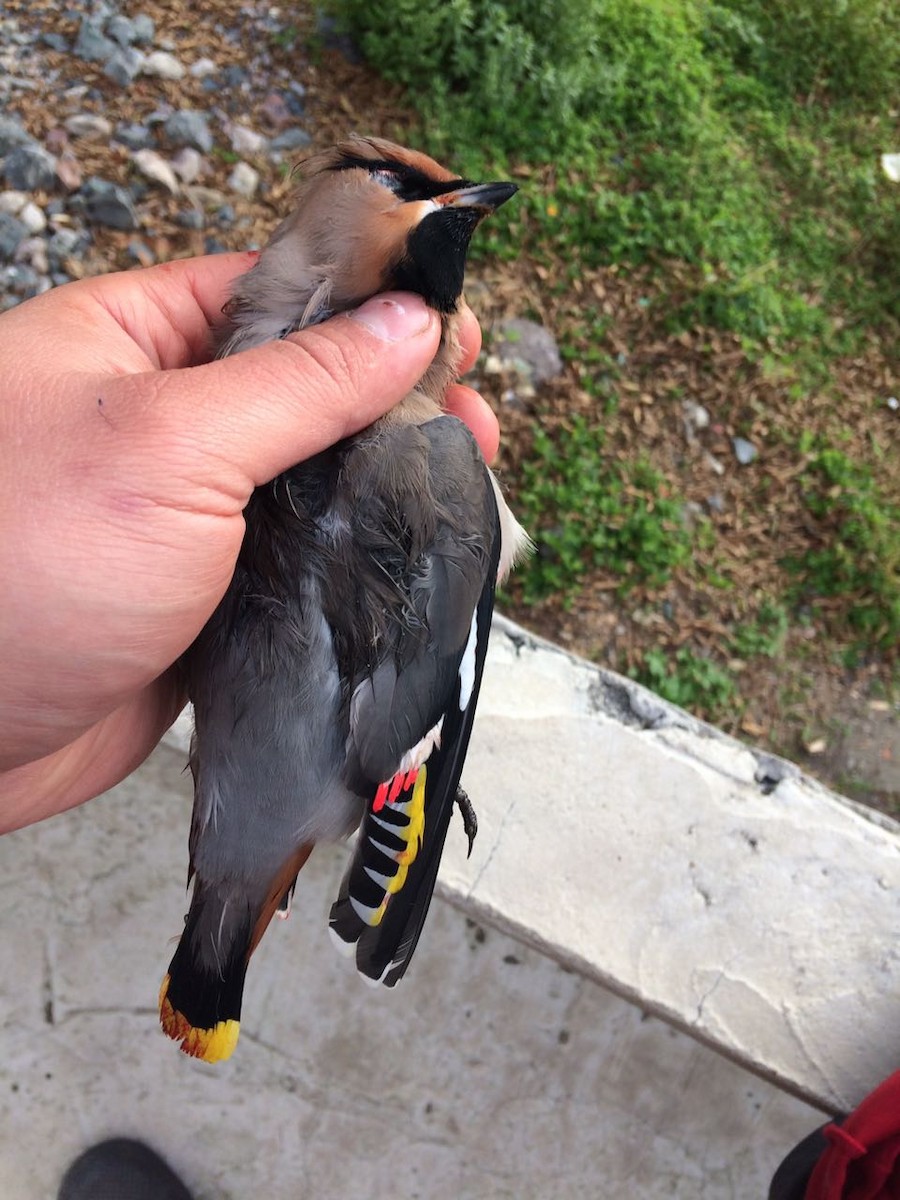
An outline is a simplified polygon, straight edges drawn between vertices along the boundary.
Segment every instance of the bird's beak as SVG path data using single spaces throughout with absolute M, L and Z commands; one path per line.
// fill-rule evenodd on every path
M 473 208 L 482 210 L 482 215 L 488 215 L 512 197 L 518 191 L 518 186 L 510 182 L 494 182 L 485 184 L 469 185 L 444 194 L 435 198 L 437 203 L 447 207 L 458 208 Z

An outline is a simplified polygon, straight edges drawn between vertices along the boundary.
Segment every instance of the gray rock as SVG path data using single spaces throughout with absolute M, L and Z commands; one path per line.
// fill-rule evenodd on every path
M 735 456 L 739 464 L 744 465 L 749 465 L 758 457 L 758 449 L 749 441 L 741 437 L 734 437 L 732 440 L 732 445 Z
M 97 114 L 89 113 L 77 113 L 67 118 L 64 123 L 65 129 L 74 137 L 79 138 L 92 137 L 109 138 L 112 132 L 111 122 L 107 118 Z
M 294 116 L 299 118 L 305 116 L 305 104 L 301 96 L 303 94 L 297 94 L 293 91 L 289 91 L 284 96 L 285 102 L 290 113 Z
M 120 122 L 116 127 L 114 137 L 116 141 L 120 142 L 133 150 L 138 150 L 153 147 L 155 143 L 155 138 L 152 130 L 146 125 L 133 122 Z
M 186 185 L 193 184 L 206 169 L 206 161 L 198 151 L 190 147 L 182 147 L 171 159 L 171 165 L 179 179 Z
M 22 241 L 16 249 L 15 258 L 17 262 L 26 262 L 39 274 L 46 275 L 49 271 L 49 262 L 46 242 L 41 236 L 32 236 Z
M 201 80 L 216 73 L 218 69 L 217 64 L 211 59 L 207 57 L 201 57 L 192 64 L 189 68 L 189 72 L 192 77 Z
M 215 215 L 215 219 L 218 225 L 223 228 L 228 228 L 232 226 L 236 219 L 236 213 L 232 204 L 224 204 L 218 210 Z
M 117 43 L 104 35 L 102 24 L 94 17 L 86 16 L 82 18 L 77 37 L 72 51 L 75 56 L 85 61 L 101 63 L 106 62 L 117 50 Z
M 537 386 L 559 376 L 562 372 L 563 366 L 557 343 L 550 331 L 536 322 L 522 318 L 513 318 L 501 323 L 496 332 L 494 342 L 496 352 L 503 361 L 525 367 L 527 378 Z
M 5 156 L 16 147 L 29 144 L 37 144 L 35 139 L 27 132 L 18 119 L 0 115 L 0 157 Z
M 213 145 L 213 139 L 209 124 L 209 119 L 205 114 L 198 111 L 185 109 L 172 114 L 165 123 L 164 129 L 167 137 L 175 146 L 189 146 L 203 153 L 209 153 Z
M 126 47 L 113 54 L 104 66 L 104 75 L 123 88 L 127 86 L 142 72 L 145 60 L 144 54 L 133 47 Z
M 204 242 L 204 250 L 206 254 L 228 253 L 228 247 L 217 238 L 213 236 L 208 236 Z
M 183 228 L 193 230 L 202 230 L 205 225 L 205 218 L 203 213 L 195 209 L 191 209 L 179 213 L 176 217 L 176 223 Z
M 85 214 L 90 222 L 111 228 L 128 231 L 138 229 L 139 221 L 131 195 L 128 190 L 108 181 L 93 177 L 84 184 L 81 190 Z
M 252 199 L 256 193 L 260 180 L 260 175 L 253 167 L 244 162 L 239 162 L 235 166 L 228 179 L 228 185 L 230 189 L 246 199 Z
M 37 293 L 40 283 L 40 275 L 36 270 L 27 264 L 21 263 L 6 268 L 2 273 L 2 281 L 8 290 L 22 299 L 30 298 Z
M 153 18 L 146 14 L 137 14 L 132 20 L 132 24 L 134 31 L 134 42 L 141 45 L 147 45 L 153 42 L 155 34 L 155 24 Z
M 142 73 L 146 75 L 172 81 L 177 81 L 183 78 L 185 74 L 185 68 L 175 56 L 167 51 L 157 50 L 147 55 L 143 64 Z
M 270 144 L 272 150 L 282 152 L 290 152 L 306 148 L 311 144 L 312 138 L 305 130 L 295 127 L 284 131 L 273 138 Z
M 682 404 L 682 410 L 684 418 L 685 432 L 688 440 L 692 440 L 697 432 L 707 428 L 710 423 L 710 415 L 708 410 L 702 405 L 692 400 L 685 400 Z
M 81 258 L 90 245 L 91 241 L 90 235 L 85 231 L 80 231 L 70 227 L 65 227 L 58 230 L 47 240 L 46 247 L 48 259 L 51 270 L 60 271 L 68 258 Z
M 269 139 L 260 133 L 244 125 L 235 123 L 229 126 L 228 131 L 232 149 L 237 154 L 243 157 L 258 155 L 264 153 L 269 144 Z
M 56 160 L 42 146 L 35 144 L 23 144 L 15 147 L 4 159 L 4 171 L 6 179 L 11 188 L 24 191 L 48 190 L 54 187 L 57 181 L 56 170 Z
M 247 73 L 245 69 L 236 65 L 230 65 L 223 70 L 222 75 L 222 81 L 226 88 L 238 88 L 244 83 L 247 77 Z
M 726 502 L 724 496 L 719 492 L 715 492 L 706 497 L 706 503 L 709 511 L 717 515 L 722 515 L 726 510 Z
M 137 39 L 134 20 L 120 13 L 116 13 L 107 22 L 105 31 L 107 36 L 115 40 L 121 48 L 126 48 L 134 44 Z
M 11 261 L 19 246 L 28 236 L 28 229 L 18 218 L 8 213 L 0 212 L 0 261 Z
M 69 41 L 62 35 L 55 32 L 48 32 L 41 35 L 41 43 L 51 49 L 58 52 L 65 53 L 69 53 Z

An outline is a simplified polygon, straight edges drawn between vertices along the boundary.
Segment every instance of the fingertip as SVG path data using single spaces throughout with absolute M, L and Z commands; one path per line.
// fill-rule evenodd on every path
M 479 321 L 469 306 L 463 300 L 458 315 L 458 333 L 462 354 L 459 370 L 464 373 L 473 367 L 482 348 L 482 335 Z
M 486 461 L 490 463 L 494 460 L 499 450 L 500 440 L 500 430 L 497 418 L 483 397 L 473 389 L 461 384 L 451 386 L 447 393 L 445 405 L 447 411 L 461 420 L 471 429 Z

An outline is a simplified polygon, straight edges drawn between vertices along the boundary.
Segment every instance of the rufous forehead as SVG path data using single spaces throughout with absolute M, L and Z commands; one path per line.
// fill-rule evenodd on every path
M 423 153 L 401 146 L 385 139 L 373 138 L 365 138 L 343 143 L 337 147 L 338 152 L 375 160 L 382 159 L 404 165 L 432 179 L 444 181 L 449 181 L 459 177 Z

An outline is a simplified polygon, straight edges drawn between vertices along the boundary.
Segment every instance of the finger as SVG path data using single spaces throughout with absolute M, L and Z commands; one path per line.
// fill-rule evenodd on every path
M 499 451 L 500 435 L 499 424 L 495 415 L 486 402 L 476 391 L 459 383 L 448 390 L 445 403 L 446 409 L 467 424 L 473 433 L 487 462 L 491 463 Z
M 459 312 L 458 334 L 463 353 L 463 357 L 459 366 L 460 374 L 464 374 L 473 367 L 481 349 L 482 339 L 480 326 L 475 315 L 464 301 Z
M 376 420 L 408 393 L 426 370 L 439 344 L 439 319 L 416 294 L 396 293 L 373 298 L 359 309 L 278 341 L 191 369 L 123 378 L 110 385 L 102 407 L 104 419 L 133 458 L 139 459 L 145 485 L 155 462 L 170 473 L 177 464 L 186 479 L 211 478 L 208 463 L 215 462 L 215 485 L 245 502 L 251 489 Z
M 252 266 L 258 257 L 258 252 L 240 252 L 178 260 L 143 269 L 113 274 L 82 282 L 78 287 L 103 308 L 142 350 L 153 366 L 163 370 L 188 366 L 209 360 L 214 349 L 210 330 L 223 323 L 222 308 L 229 298 L 234 280 Z

